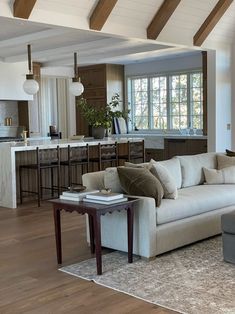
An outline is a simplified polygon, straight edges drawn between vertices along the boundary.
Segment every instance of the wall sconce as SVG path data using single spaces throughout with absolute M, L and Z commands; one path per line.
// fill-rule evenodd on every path
M 23 85 L 23 88 L 26 94 L 33 95 L 37 93 L 39 89 L 39 85 L 37 81 L 34 78 L 34 76 L 32 72 L 31 59 L 31 46 L 29 45 L 27 45 L 28 57 L 28 66 L 29 74 L 26 75 L 26 80 Z
M 72 82 L 69 88 L 70 92 L 75 96 L 79 96 L 83 93 L 84 89 L 84 87 L 82 83 L 80 82 L 80 78 L 78 77 L 77 62 L 77 54 L 75 51 L 74 56 L 74 79 L 73 77 Z

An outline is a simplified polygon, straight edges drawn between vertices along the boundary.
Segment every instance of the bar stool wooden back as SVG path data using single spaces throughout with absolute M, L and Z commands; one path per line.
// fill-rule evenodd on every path
M 89 172 L 89 147 L 88 143 L 85 147 L 81 146 L 71 147 L 72 146 L 68 145 L 67 157 L 67 160 L 63 161 L 61 161 L 61 166 L 67 166 L 68 168 L 68 187 L 70 187 L 75 184 L 81 184 L 82 182 L 82 175 L 85 173 Z M 79 182 L 75 182 L 74 180 L 74 176 L 78 176 L 76 171 L 75 173 L 74 168 L 80 166 L 79 179 L 80 177 Z M 75 175 L 73 176 L 74 173 Z
M 136 161 L 141 162 L 145 162 L 145 149 L 144 140 L 140 141 L 142 142 L 132 142 L 128 141 L 127 144 L 127 154 L 118 154 L 118 159 L 119 161 L 122 160 L 135 163 Z
M 53 198 L 56 189 L 58 198 L 60 194 L 60 150 L 58 145 L 56 149 L 42 149 L 36 148 L 36 163 L 28 164 L 19 166 L 19 178 L 20 198 L 20 202 L 23 202 L 24 193 L 32 193 L 37 195 L 38 207 L 40 207 L 44 189 L 51 190 L 51 198 Z M 25 190 L 23 187 L 23 179 L 22 175 L 24 170 L 34 170 L 36 173 L 36 191 L 30 190 Z M 42 170 L 47 170 L 45 169 L 50 169 L 50 179 L 48 180 L 51 186 L 43 186 Z M 57 186 L 54 185 L 54 169 L 56 169 L 56 176 Z
M 94 171 L 94 164 L 97 163 L 98 165 L 98 171 L 100 171 L 104 169 L 105 167 L 105 165 L 110 166 L 117 166 L 118 164 L 117 144 L 117 142 L 113 143 L 115 144 L 101 144 L 99 143 L 97 149 L 98 147 L 98 157 L 89 158 L 92 165 L 92 171 Z

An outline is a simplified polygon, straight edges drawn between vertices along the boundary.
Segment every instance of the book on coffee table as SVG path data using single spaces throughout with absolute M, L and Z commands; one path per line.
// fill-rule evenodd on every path
M 60 199 L 67 200 L 77 201 L 81 201 L 85 196 L 86 198 L 86 195 L 99 192 L 99 190 L 86 190 L 82 192 L 65 191 L 64 191 L 61 196 L 60 194 Z
M 98 193 L 94 193 L 86 195 L 86 199 L 98 200 L 107 201 L 117 200 L 122 198 L 125 196 L 121 193 L 117 193 L 111 192 L 106 194 L 101 192 L 96 192 Z
M 110 205 L 123 202 L 128 200 L 128 198 L 127 197 L 123 197 L 118 199 L 110 200 L 107 201 L 103 200 L 92 199 L 85 197 L 84 199 L 83 197 L 83 202 L 97 203 L 98 204 Z

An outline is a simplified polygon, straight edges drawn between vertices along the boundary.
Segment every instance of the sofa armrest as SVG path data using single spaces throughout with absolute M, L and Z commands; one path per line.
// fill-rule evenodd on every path
M 139 198 L 139 202 L 136 202 L 134 215 L 135 223 L 134 228 L 137 228 L 137 236 L 136 240 L 137 240 L 138 253 L 140 256 L 148 258 L 154 256 L 154 252 L 156 251 L 156 210 L 155 199 L 150 197 L 138 196 L 134 196 Z
M 87 187 L 87 189 L 95 190 L 99 190 L 104 188 L 104 171 L 96 171 L 98 172 L 87 173 L 82 175 L 82 181 L 83 185 Z

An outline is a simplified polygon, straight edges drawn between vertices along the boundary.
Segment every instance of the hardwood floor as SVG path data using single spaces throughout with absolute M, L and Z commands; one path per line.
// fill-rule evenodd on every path
M 144 313 L 169 314 L 174 312 L 98 285 L 66 274 L 57 270 L 53 219 L 51 205 L 47 202 L 43 202 L 42 208 L 38 208 L 35 202 L 20 207 L 16 210 L 0 208 L 0 314 L 21 314 L 36 313 L 45 314 L 64 313 L 68 314 L 113 313 Z M 62 230 L 63 260 L 65 265 L 84 260 L 91 257 L 85 238 L 85 217 L 80 215 L 66 213 L 62 212 Z

